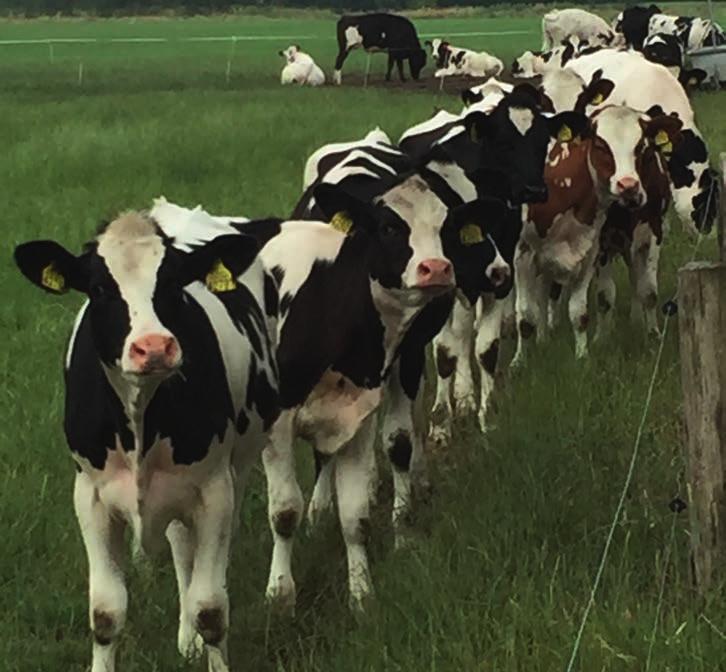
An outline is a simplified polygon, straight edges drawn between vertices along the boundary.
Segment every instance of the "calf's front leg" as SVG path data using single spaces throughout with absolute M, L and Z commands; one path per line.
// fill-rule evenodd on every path
M 89 607 L 90 625 L 94 640 L 93 644 L 91 672 L 114 672 L 117 641 L 125 623 L 127 610 L 127 596 L 122 567 L 124 523 L 110 512 L 102 502 L 88 475 L 80 471 L 76 476 L 74 490 L 74 505 L 87 555 L 89 568 Z

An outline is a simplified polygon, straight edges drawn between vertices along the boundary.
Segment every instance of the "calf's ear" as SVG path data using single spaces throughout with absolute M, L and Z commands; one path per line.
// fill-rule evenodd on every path
M 463 121 L 467 136 L 473 142 L 478 144 L 490 136 L 493 130 L 493 126 L 490 117 L 482 112 L 477 111 L 466 114 Z
M 450 220 L 458 238 L 458 242 L 466 248 L 484 242 L 493 229 L 497 229 L 502 220 L 507 216 L 507 206 L 500 199 L 484 197 L 454 208 L 451 212 Z
M 317 204 L 323 212 L 326 219 L 332 227 L 344 234 L 350 235 L 359 229 L 371 231 L 375 230 L 375 219 L 372 207 L 349 193 L 344 189 L 337 185 L 321 183 L 314 190 L 313 195 Z
M 186 255 L 183 263 L 182 278 L 182 286 L 197 280 L 204 282 L 207 287 L 211 292 L 219 294 L 232 291 L 238 287 L 237 278 L 244 273 L 256 257 L 259 251 L 259 245 L 257 240 L 251 236 L 240 234 L 232 234 L 217 237 L 203 246 Z
M 643 129 L 645 137 L 653 141 L 659 151 L 665 156 L 669 156 L 673 153 L 673 148 L 679 144 L 682 140 L 681 129 L 683 125 L 682 121 L 677 116 L 667 115 L 659 115 L 647 120 L 641 120 L 641 125 Z
M 584 112 L 588 105 L 600 105 L 607 99 L 616 85 L 610 80 L 602 77 L 602 71 L 601 69 L 594 72 L 590 82 L 579 96 L 575 105 L 575 111 Z
M 76 257 L 56 242 L 47 240 L 39 240 L 21 244 L 16 247 L 14 253 L 14 259 L 21 273 L 34 284 L 53 294 L 62 294 L 71 289 L 83 292 L 87 291 L 88 285 L 87 268 L 83 258 Z
M 591 128 L 589 118 L 581 112 L 571 111 L 566 111 L 553 116 L 547 119 L 550 135 L 559 142 L 564 143 L 570 142 L 588 137 Z

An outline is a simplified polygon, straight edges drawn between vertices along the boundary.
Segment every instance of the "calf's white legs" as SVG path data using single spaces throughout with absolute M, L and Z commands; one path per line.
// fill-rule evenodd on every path
M 295 600 L 295 584 L 293 579 L 291 566 L 294 535 L 303 514 L 303 497 L 296 477 L 293 447 L 293 425 L 294 417 L 292 411 L 283 411 L 270 432 L 270 441 L 262 455 L 268 490 L 268 515 L 273 538 L 273 549 L 267 591 L 268 599 L 278 601 L 282 606 L 294 608 Z
M 364 420 L 354 438 L 336 454 L 336 465 L 335 469 L 337 501 L 340 521 L 347 552 L 350 606 L 354 609 L 362 609 L 365 598 L 371 594 L 372 590 L 366 547 L 366 542 L 370 532 L 369 508 L 371 483 L 375 473 L 375 462 L 374 447 L 376 414 L 372 414 Z
M 474 324 L 474 312 L 465 300 L 457 296 L 450 316 L 446 324 L 434 340 L 434 346 L 437 374 L 437 385 L 436 396 L 431 416 L 430 436 L 437 443 L 447 443 L 451 441 L 452 421 L 453 414 L 463 415 L 473 412 L 476 408 L 472 371 L 470 358 Z
M 127 593 L 124 581 L 122 565 L 124 522 L 112 515 L 101 501 L 89 477 L 81 472 L 76 475 L 74 491 L 74 505 L 88 559 L 89 571 L 89 606 L 90 626 L 94 637 L 91 672 L 114 672 L 117 639 L 124 626 L 127 612 Z
M 494 380 L 498 359 L 501 329 L 505 305 L 504 301 L 497 300 L 493 295 L 488 295 L 478 301 L 476 311 L 476 332 L 475 351 L 480 370 L 480 402 L 478 412 L 479 425 L 484 434 L 487 430 L 487 414 L 490 396 L 494 387 Z

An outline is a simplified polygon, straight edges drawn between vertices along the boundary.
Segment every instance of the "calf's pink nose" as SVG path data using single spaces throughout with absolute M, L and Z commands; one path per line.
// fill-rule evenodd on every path
M 179 348 L 178 342 L 173 336 L 158 334 L 149 334 L 135 340 L 130 346 L 129 357 L 134 364 L 140 371 L 172 369 L 178 362 Z
M 633 191 L 639 188 L 639 181 L 634 177 L 630 176 L 626 176 L 618 180 L 616 184 L 619 192 Z
M 453 279 L 452 265 L 448 260 L 432 258 L 434 259 L 427 259 L 419 263 L 417 270 L 417 287 L 442 286 L 452 285 Z

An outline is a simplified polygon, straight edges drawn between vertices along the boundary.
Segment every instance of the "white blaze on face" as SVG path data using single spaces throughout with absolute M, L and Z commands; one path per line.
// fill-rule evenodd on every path
M 345 35 L 347 47 L 349 49 L 362 45 L 363 41 L 363 37 L 355 26 L 349 26 L 345 31 Z
M 409 245 L 413 251 L 402 276 L 402 289 L 414 288 L 418 281 L 418 265 L 425 260 L 437 259 L 446 260 L 442 247 L 440 232 L 448 211 L 445 205 L 419 176 L 413 176 L 389 191 L 381 198 L 381 202 L 401 217 L 409 226 Z
M 97 254 L 103 258 L 110 274 L 117 283 L 121 297 L 128 307 L 130 322 L 130 331 L 124 342 L 121 359 L 118 363 L 123 371 L 135 370 L 129 355 L 131 344 L 139 338 L 151 334 L 173 337 L 171 333 L 161 322 L 153 307 L 153 295 L 157 280 L 157 273 L 165 253 L 165 248 L 151 220 L 138 213 L 127 213 L 112 222 L 98 238 Z
M 521 135 L 525 135 L 531 128 L 534 120 L 534 114 L 529 108 L 519 108 L 513 107 L 509 109 L 509 116 L 512 123 Z
M 644 204 L 646 196 L 636 168 L 636 148 L 643 138 L 643 130 L 640 124 L 642 115 L 637 111 L 624 107 L 613 106 L 605 109 L 596 117 L 597 129 L 597 134 L 609 147 L 614 159 L 615 169 L 614 173 L 610 179 L 610 192 L 614 197 L 618 195 L 617 183 L 621 180 L 630 178 L 638 181 L 638 189 Z

